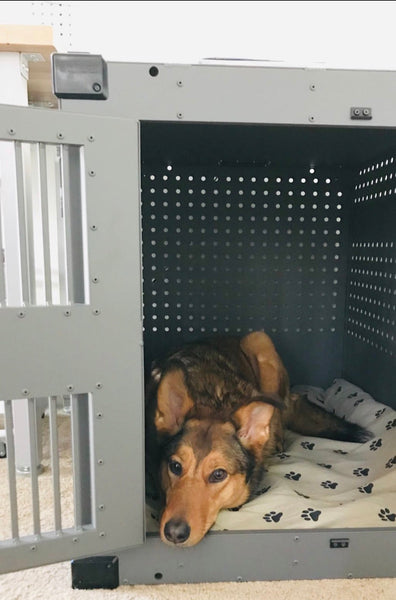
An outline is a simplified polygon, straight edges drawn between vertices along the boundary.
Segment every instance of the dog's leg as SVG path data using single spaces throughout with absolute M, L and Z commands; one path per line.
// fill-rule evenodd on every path
M 243 352 L 248 359 L 253 369 L 261 391 L 268 394 L 276 394 L 283 398 L 287 397 L 289 393 L 289 382 L 287 372 L 269 336 L 263 332 L 259 331 L 248 334 L 241 340 L 240 345 Z

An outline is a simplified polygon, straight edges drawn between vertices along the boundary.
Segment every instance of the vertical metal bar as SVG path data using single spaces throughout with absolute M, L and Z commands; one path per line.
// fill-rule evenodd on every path
M 59 451 L 57 425 L 57 396 L 49 397 L 49 413 L 50 435 L 51 461 L 54 502 L 54 523 L 56 532 L 60 532 L 62 528 L 61 511 L 60 481 L 59 462 Z
M 43 242 L 44 266 L 45 292 L 47 305 L 52 305 L 52 287 L 51 264 L 51 247 L 50 242 L 49 219 L 48 196 L 47 158 L 46 153 L 46 145 L 43 143 L 39 143 L 39 161 L 40 183 L 41 206 L 42 220 Z
M 18 506 L 16 482 L 15 457 L 15 448 L 13 430 L 12 400 L 8 400 L 4 402 L 5 427 L 6 433 L 7 457 L 9 488 L 10 509 L 11 523 L 11 534 L 13 539 L 17 539 L 19 537 L 18 514 Z
M 55 146 L 54 173 L 54 187 L 56 191 L 56 213 L 57 231 L 58 253 L 59 288 L 60 298 L 60 303 L 64 305 L 69 302 L 68 294 L 67 277 L 66 239 L 65 224 L 65 202 L 63 190 L 61 183 L 61 170 L 62 166 L 61 161 L 61 146 Z
M 31 481 L 32 503 L 33 529 L 33 533 L 36 535 L 40 535 L 41 530 L 40 521 L 39 489 L 38 480 L 37 455 L 37 438 L 36 415 L 36 401 L 32 398 L 28 400 L 29 428 L 30 456 L 30 471 Z
M 2 228 L 2 201 L 1 179 L 0 181 L 0 306 L 6 305 L 6 298 L 5 275 L 5 250 L 3 241 Z
M 82 489 L 81 480 L 82 476 L 80 458 L 82 449 L 81 447 L 79 431 L 79 409 L 78 396 L 72 394 L 71 399 L 71 418 L 72 440 L 72 451 L 73 473 L 74 499 L 75 525 L 76 528 L 82 528 L 82 505 L 81 501 L 82 495 Z
M 32 305 L 37 305 L 37 278 L 38 262 L 36 254 L 35 225 L 35 220 L 37 220 L 37 216 L 34 209 L 35 199 L 39 192 L 37 172 L 38 174 L 38 162 L 37 145 L 32 143 L 24 143 L 22 146 L 23 168 L 25 199 L 25 224 L 27 245 L 26 254 L 28 263 L 29 289 L 29 303 Z
M 19 228 L 20 261 L 21 265 L 22 297 L 23 302 L 26 306 L 31 300 L 29 283 L 30 279 L 28 253 L 28 247 L 26 223 L 25 193 L 24 188 L 24 171 L 22 150 L 22 146 L 21 142 L 15 142 L 16 183 L 17 189 L 18 214 Z

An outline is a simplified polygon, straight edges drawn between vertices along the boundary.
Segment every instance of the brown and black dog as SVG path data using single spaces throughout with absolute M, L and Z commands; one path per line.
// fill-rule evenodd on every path
M 162 364 L 153 368 L 147 390 L 147 427 L 146 434 L 149 469 L 157 469 L 159 485 L 164 495 L 164 506 L 160 523 L 160 534 L 164 542 L 182 547 L 192 546 L 199 542 L 214 523 L 220 509 L 238 507 L 251 498 L 260 485 L 266 460 L 271 454 L 283 450 L 284 430 L 288 428 L 303 434 L 353 442 L 366 442 L 372 435 L 359 426 L 339 418 L 310 403 L 304 398 L 290 393 L 288 374 L 270 338 L 263 332 L 253 332 L 240 339 L 232 337 L 215 338 L 185 346 L 165 359 Z

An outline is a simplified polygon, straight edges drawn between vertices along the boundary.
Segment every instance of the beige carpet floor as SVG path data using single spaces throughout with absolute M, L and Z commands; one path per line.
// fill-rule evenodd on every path
M 141 586 L 122 586 L 115 590 L 100 590 L 88 591 L 71 589 L 70 564 L 68 562 L 22 571 L 18 571 L 0 576 L 0 600 L 47 600 L 55 598 L 59 600 L 187 600 L 257 600 L 262 598 L 269 600 L 396 600 L 396 579 L 338 580 L 229 583 Z M 61 485 L 63 498 L 62 513 L 71 520 L 72 509 L 70 443 L 70 426 L 68 417 L 62 416 L 57 419 L 60 442 Z M 48 421 L 45 417 L 43 424 L 43 458 L 44 472 L 40 477 L 40 498 L 49 500 L 49 507 L 46 511 L 44 499 L 41 507 L 43 529 L 50 528 L 52 499 L 50 466 L 48 443 Z M 9 519 L 7 473 L 7 462 L 4 458 L 0 463 L 0 540 L 9 537 L 8 525 Z M 30 487 L 28 478 L 18 477 L 18 497 L 22 530 L 29 531 L 31 519 L 30 502 Z

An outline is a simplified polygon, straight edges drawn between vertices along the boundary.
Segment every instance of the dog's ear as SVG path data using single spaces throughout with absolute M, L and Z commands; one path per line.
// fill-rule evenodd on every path
M 158 432 L 163 434 L 174 435 L 182 428 L 186 414 L 193 406 L 193 402 L 189 396 L 185 385 L 183 371 L 180 369 L 173 369 L 165 374 L 160 382 L 157 393 L 157 407 L 155 415 L 155 426 Z
M 274 406 L 268 403 L 259 401 L 253 401 L 237 410 L 233 415 L 233 419 L 237 426 L 237 434 L 241 443 L 245 448 L 254 453 L 257 458 L 261 457 L 262 450 L 269 438 L 270 434 L 270 422 L 274 412 Z

